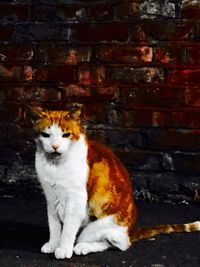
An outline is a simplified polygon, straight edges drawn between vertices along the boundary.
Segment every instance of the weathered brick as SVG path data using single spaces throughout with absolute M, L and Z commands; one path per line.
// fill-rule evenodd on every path
M 200 71 L 197 67 L 197 69 L 185 69 L 181 70 L 177 69 L 169 71 L 167 75 L 166 80 L 169 85 L 198 85 L 199 83 Z
M 102 46 L 98 47 L 97 52 L 97 58 L 104 62 L 111 62 L 127 63 L 132 63 L 139 62 L 137 63 L 144 62 L 151 62 L 152 60 L 153 55 L 153 51 L 152 47 L 145 46 L 137 47 L 129 45 L 126 45 L 122 44 L 124 45 L 106 46 Z
M 198 46 L 195 46 L 191 47 L 185 47 L 183 50 L 183 62 L 187 64 L 200 64 L 200 50 Z
M 83 4 L 79 3 L 73 3 L 67 4 L 69 3 L 61 4 L 63 3 L 58 3 L 55 5 L 50 5 L 42 4 L 38 5 L 36 4 L 32 5 L 31 10 L 31 18 L 32 20 L 41 21 L 56 21 L 75 20 L 82 19 L 87 16 L 86 15 L 85 7 Z
M 136 1 L 124 1 L 118 4 L 116 8 L 116 14 L 118 18 L 123 19 L 127 17 L 138 16 L 140 15 L 140 4 L 144 1 L 142 0 L 138 0 Z
M 3 41 L 9 41 L 11 40 L 14 33 L 14 28 L 12 26 L 8 25 L 0 25 L 0 40 Z
M 104 23 L 98 24 L 93 24 L 83 23 L 76 26 L 75 31 L 75 40 L 80 41 L 87 42 L 91 42 L 112 41 L 127 41 L 128 37 L 128 31 L 127 24 L 123 22 L 114 22 L 105 24 Z
M 196 21 L 186 20 L 188 21 L 176 20 L 162 20 L 158 19 L 150 20 L 147 19 L 141 23 L 132 24 L 130 28 L 131 40 L 136 41 L 140 40 L 147 41 L 145 40 L 152 41 L 159 40 L 157 41 L 166 40 L 192 40 L 196 38 Z
M 193 128 L 197 129 L 200 128 L 200 112 L 198 109 L 192 108 L 187 108 L 185 109 L 171 110 L 171 111 L 166 113 L 166 124 L 168 127 L 179 128 Z
M 29 16 L 28 6 L 26 5 L 16 5 L 0 4 L 0 20 L 5 23 L 15 22 L 27 20 Z
M 34 45 L 20 44 L 0 44 L 0 62 L 4 62 L 21 61 L 31 61 L 34 59 L 34 55 L 35 49 Z
M 113 100 L 119 97 L 119 89 L 115 87 L 83 87 L 78 85 L 70 84 L 70 85 L 66 87 L 62 86 L 60 87 L 62 92 L 62 99 L 65 100 L 71 100 L 75 101 L 79 99 L 79 100 L 92 101 L 97 101 Z
M 132 109 L 134 109 L 138 107 L 142 108 L 151 107 L 162 107 L 160 108 L 169 107 L 175 107 L 184 103 L 184 95 L 183 97 L 184 90 L 178 87 L 156 86 L 155 85 L 147 86 L 141 85 L 137 86 L 132 85 L 128 86 L 122 86 L 120 92 L 121 90 L 121 96 L 120 100 L 122 103 L 123 109 L 127 110 Z
M 13 42 L 21 42 L 40 41 L 68 41 L 70 38 L 71 34 L 71 30 L 68 23 L 56 22 L 46 23 L 48 22 L 37 22 L 33 23 L 34 22 L 27 24 L 19 24 L 15 25 L 15 32 L 12 37 Z
M 98 85 L 102 84 L 105 79 L 105 69 L 103 65 L 93 64 L 84 64 L 79 67 L 78 74 L 79 83 L 84 86 L 97 85 Z
M 153 128 L 155 129 L 143 129 L 141 132 L 143 139 L 144 148 L 149 150 L 166 151 L 199 151 L 200 149 L 200 136 L 197 134 L 193 133 L 193 129 L 173 129 L 175 128 L 167 129 L 157 129 Z
M 200 19 L 200 4 L 198 0 L 189 0 L 191 1 L 186 0 L 184 1 L 183 1 L 182 5 L 181 16 L 184 18 L 188 18 L 189 20 L 192 16 L 193 19 Z
M 125 67 L 123 68 L 118 68 L 112 69 L 111 76 L 110 74 L 112 82 L 113 81 L 117 81 L 131 83 L 157 83 L 155 84 L 163 83 L 164 79 L 164 73 L 163 69 L 159 68 L 150 67 L 136 68 L 129 68 Z
M 135 149 L 135 150 L 130 152 L 122 151 L 116 151 L 117 156 L 120 158 L 127 167 L 131 167 L 132 170 L 137 170 L 154 171 L 152 170 L 157 171 L 161 170 L 162 159 L 162 155 L 160 153 L 156 153 L 150 152 L 143 150 Z
M 184 172 L 191 171 L 192 169 L 193 173 L 199 173 L 200 171 L 200 157 L 199 153 L 185 152 L 175 152 L 173 153 L 165 154 L 163 160 L 163 166 L 166 170 L 175 171 L 186 171 Z
M 17 66 L 9 67 L 5 67 L 5 66 L 1 64 L 0 67 L 0 81 L 6 81 L 4 80 L 11 81 L 22 81 L 23 79 L 23 70 L 22 68 Z
M 198 106 L 196 107 L 200 106 L 200 90 L 198 86 L 196 87 L 190 87 L 185 89 L 184 94 L 184 100 L 186 105 L 193 106 Z
M 171 3 L 171 1 L 166 1 L 162 2 L 158 1 L 144 1 L 144 2 L 140 4 L 140 12 L 141 18 L 149 18 L 153 19 L 157 17 L 167 17 L 174 18 L 176 14 L 175 11 L 175 3 Z
M 166 115 L 165 111 L 159 110 L 161 111 L 157 111 L 154 109 L 147 108 L 147 109 L 140 108 L 135 110 L 127 111 L 115 112 L 117 111 L 112 110 L 112 112 L 108 114 L 108 118 L 107 120 L 109 124 L 116 126 L 126 127 L 130 128 L 145 127 L 164 127 L 166 124 Z
M 178 46 L 174 47 L 173 44 L 171 47 L 167 46 L 163 47 L 155 47 L 154 50 L 154 60 L 155 62 L 167 64 L 172 63 L 181 64 L 182 62 L 182 57 L 183 51 L 182 47 Z
M 40 45 L 38 49 L 38 60 L 42 61 L 45 64 L 56 64 L 77 65 L 78 63 L 85 62 L 89 62 L 91 57 L 92 52 L 90 47 L 86 46 L 85 48 L 84 46 L 80 47 L 74 46 L 76 47 L 70 46 L 70 47 L 65 44 L 57 44 L 49 43 L 51 44 L 45 43 L 47 44 Z
M 3 122 L 9 122 L 20 121 L 22 118 L 22 108 L 20 104 L 18 103 L 9 101 L 8 103 L 4 104 L 4 106 L 0 108 L 0 121 Z M 6 113 L 6 117 L 5 115 Z
M 87 17 L 91 20 L 99 21 L 113 20 L 114 16 L 114 4 L 112 3 L 97 3 L 92 6 L 90 6 L 87 10 Z
M 45 67 L 37 68 L 36 70 L 35 77 L 37 81 L 51 81 L 68 82 L 74 82 L 76 78 L 76 74 L 75 69 L 71 66 L 51 66 L 53 67 L 48 66 L 50 67 Z

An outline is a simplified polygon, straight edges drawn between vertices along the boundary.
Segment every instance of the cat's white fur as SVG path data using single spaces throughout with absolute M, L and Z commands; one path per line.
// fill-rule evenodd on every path
M 103 251 L 112 245 L 122 250 L 127 249 L 130 245 L 126 227 L 118 226 L 111 215 L 102 219 L 88 223 L 87 191 L 86 186 L 89 173 L 89 168 L 87 162 L 87 155 L 88 149 L 84 135 L 81 134 L 79 139 L 75 141 L 68 138 L 62 138 L 63 132 L 57 125 L 53 124 L 50 128 L 44 130 L 51 136 L 47 138 L 38 135 L 36 144 L 39 141 L 43 148 L 37 149 L 35 164 L 37 173 L 45 194 L 47 202 L 48 219 L 50 236 L 49 241 L 42 246 L 41 251 L 45 253 L 50 253 L 55 252 L 55 257 L 58 259 L 70 258 L 74 252 L 79 255 L 99 251 Z M 58 147 L 57 152 L 61 153 L 60 160 L 58 164 L 53 164 L 44 154 L 54 152 L 54 146 Z M 77 232 L 84 224 L 86 225 L 79 237 L 74 248 Z

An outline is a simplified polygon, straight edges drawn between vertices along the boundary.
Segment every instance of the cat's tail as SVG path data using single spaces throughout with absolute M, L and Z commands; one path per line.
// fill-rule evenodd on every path
M 132 236 L 131 242 L 132 240 L 132 242 L 143 239 L 149 239 L 154 237 L 158 235 L 164 234 L 177 233 L 189 232 L 200 231 L 200 221 L 195 221 L 197 222 L 182 224 L 161 225 L 150 227 L 141 227 L 136 228 Z

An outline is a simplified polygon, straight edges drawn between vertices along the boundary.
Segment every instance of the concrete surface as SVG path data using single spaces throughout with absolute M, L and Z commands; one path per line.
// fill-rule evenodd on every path
M 153 240 L 145 240 L 136 242 L 128 251 L 124 252 L 113 249 L 100 253 L 90 254 L 86 256 L 74 256 L 68 260 L 56 260 L 53 255 L 45 255 L 40 252 L 40 248 L 43 243 L 47 241 L 48 235 L 45 200 L 39 192 L 22 194 L 17 191 L 12 194 L 2 194 L 0 198 L 0 267 L 63 267 L 67 266 L 72 267 L 108 267 L 112 266 L 133 267 L 195 267 L 200 266 L 200 233 L 194 233 L 174 234 L 166 236 L 160 236 Z M 142 203 L 138 203 L 139 217 L 139 224 L 144 226 L 149 225 L 172 223 L 180 223 L 200 220 L 200 205 L 194 204 L 187 205 L 185 204 L 176 204 L 176 205 L 160 203 Z

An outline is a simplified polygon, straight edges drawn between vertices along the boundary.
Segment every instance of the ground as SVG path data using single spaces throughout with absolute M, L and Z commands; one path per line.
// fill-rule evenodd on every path
M 155 239 L 139 241 L 132 245 L 130 249 L 125 252 L 114 249 L 100 253 L 90 254 L 86 256 L 74 256 L 68 260 L 56 260 L 53 255 L 45 255 L 40 252 L 40 247 L 48 239 L 48 233 L 46 213 L 46 206 L 44 198 L 39 191 L 32 194 L 28 192 L 24 195 L 17 191 L 13 195 L 9 192 L 8 194 L 2 193 L 0 199 L 0 267 L 60 267 L 64 266 L 75 267 L 116 267 L 118 266 L 127 267 L 195 267 L 200 266 L 200 233 L 194 233 L 174 234 L 166 236 L 160 236 Z M 149 225 L 172 223 L 180 223 L 200 220 L 200 204 L 177 204 L 151 203 L 139 202 L 137 204 L 139 212 L 139 224 L 144 226 Z

